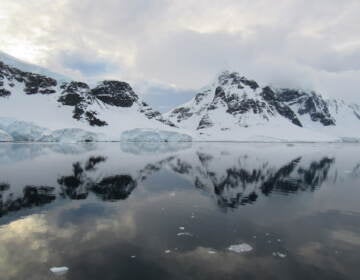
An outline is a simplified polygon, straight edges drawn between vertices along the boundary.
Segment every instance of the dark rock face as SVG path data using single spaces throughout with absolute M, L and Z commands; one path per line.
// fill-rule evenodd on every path
M 18 69 L 7 65 L 0 61 L 0 92 L 3 92 L 4 81 L 5 77 L 8 80 L 10 88 L 14 86 L 14 83 L 11 81 L 16 81 L 20 83 L 24 83 L 24 92 L 27 94 L 52 94 L 57 91 L 53 88 L 57 86 L 57 82 L 55 79 L 38 74 L 27 72 L 22 71 Z M 9 91 L 4 95 L 0 95 L 1 96 L 8 96 Z
M 96 87 L 90 91 L 90 94 L 100 100 L 106 104 L 119 107 L 131 107 L 136 100 L 137 102 L 138 97 L 132 89 L 128 83 L 117 81 L 104 81 Z
M 294 124 L 298 126 L 302 127 L 302 125 L 300 121 L 297 117 L 296 115 L 291 108 L 280 100 L 275 93 L 275 92 L 272 91 L 270 87 L 265 87 L 262 92 L 261 95 L 264 99 L 266 101 L 273 107 L 274 107 L 279 114 L 284 117 L 288 119 Z
M 302 91 L 296 90 L 286 89 L 282 89 L 277 92 L 277 96 L 278 100 L 287 104 L 290 106 L 294 105 L 298 105 L 298 111 L 297 109 L 298 114 L 303 115 L 308 114 L 312 121 L 321 123 L 325 126 L 335 125 L 335 120 L 331 115 L 327 104 L 321 96 L 316 94 L 313 92 L 307 93 Z
M 139 111 L 145 115 L 148 119 L 154 119 L 172 127 L 176 126 L 168 120 L 164 119 L 160 112 L 154 110 L 144 102 L 140 103 L 139 98 L 128 83 L 119 81 L 110 80 L 102 81 L 95 88 L 90 88 L 88 84 L 76 81 L 65 82 L 58 86 L 56 80 L 52 78 L 37 74 L 23 71 L 0 62 L 0 97 L 11 97 L 11 89 L 8 87 L 14 87 L 16 82 L 23 84 L 25 94 L 31 95 L 38 94 L 44 94 L 44 95 L 56 93 L 60 89 L 60 96 L 57 101 L 62 105 L 73 107 L 72 116 L 75 120 L 85 121 L 91 126 L 95 126 L 100 127 L 108 125 L 106 121 L 102 120 L 99 112 L 89 109 L 92 104 L 99 104 L 104 107 L 108 106 L 123 107 L 132 107 L 136 102 L 139 107 Z
M 11 92 L 3 88 L 0 88 L 0 97 L 7 97 L 11 95 Z
M 164 118 L 161 113 L 153 109 L 145 102 L 141 102 L 141 106 L 140 112 L 144 114 L 148 119 L 154 119 L 165 124 L 166 125 L 173 127 L 176 127 L 176 125 L 170 121 Z
M 218 79 L 220 84 L 224 86 L 225 85 L 232 84 L 230 85 L 235 85 L 240 89 L 244 88 L 246 86 L 250 87 L 251 89 L 255 90 L 260 87 L 259 86 L 256 82 L 252 80 L 248 80 L 248 79 L 244 77 L 239 75 L 239 73 L 235 72 L 228 72 L 226 71 L 221 74 Z
M 260 115 L 265 121 L 270 121 L 272 117 L 279 115 L 287 119 L 293 124 L 300 127 L 304 125 L 301 120 L 301 116 L 308 115 L 313 122 L 318 122 L 325 126 L 335 125 L 335 119 L 331 116 L 327 102 L 322 97 L 313 92 L 306 92 L 298 90 L 286 89 L 274 89 L 268 86 L 261 88 L 255 81 L 246 79 L 235 72 L 223 72 L 218 78 L 215 89 L 211 87 L 196 95 L 194 99 L 194 108 L 190 106 L 184 107 L 178 107 L 171 112 L 171 117 L 175 117 L 177 122 L 179 123 L 196 115 L 202 116 L 198 125 L 197 129 L 207 128 L 215 125 L 210 119 L 214 110 L 221 108 L 225 108 L 226 112 L 238 119 L 238 124 L 247 127 L 247 124 L 242 122 L 242 115 L 249 113 L 256 115 Z M 203 102 L 205 97 L 213 97 L 209 103 Z M 357 114 L 360 119 L 360 112 Z M 200 108 L 197 106 L 204 104 Z M 222 130 L 227 130 L 225 126 Z M 353 113 L 356 114 L 356 109 Z
M 73 81 L 72 82 L 63 84 L 59 87 L 62 89 L 61 95 L 57 101 L 63 105 L 74 107 L 73 112 L 73 118 L 79 120 L 85 119 L 91 126 L 99 126 L 99 127 L 107 125 L 107 123 L 97 117 L 97 112 L 87 109 L 88 106 L 94 103 L 95 99 L 89 94 L 90 88 L 87 84 L 81 82 Z
M 213 122 L 210 119 L 209 115 L 205 114 L 207 115 L 204 115 L 201 119 L 197 128 L 197 130 L 198 130 L 211 127 L 213 126 Z
M 180 107 L 181 108 L 177 108 L 173 110 L 173 114 L 176 114 L 177 116 L 177 121 L 180 122 L 182 120 L 184 120 L 189 118 L 194 114 L 190 112 L 190 108 Z

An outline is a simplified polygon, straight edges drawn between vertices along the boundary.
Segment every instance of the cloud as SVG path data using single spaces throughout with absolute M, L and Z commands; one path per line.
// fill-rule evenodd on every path
M 356 0 L 321 0 L 317 1 L 303 0 L 282 0 L 270 3 L 265 0 L 250 1 L 244 0 L 224 0 L 220 1 L 190 0 L 177 1 L 171 0 L 120 0 L 93 1 L 47 0 L 3 0 L 0 15 L 0 49 L 26 60 L 78 78 L 115 78 L 129 81 L 134 84 L 146 81 L 167 85 L 169 91 L 160 90 L 164 96 L 176 96 L 172 88 L 197 89 L 210 82 L 217 73 L 227 68 L 238 71 L 265 84 L 311 88 L 332 97 L 339 97 L 360 102 L 359 88 L 360 84 L 360 26 L 358 16 L 360 12 L 360 2 Z

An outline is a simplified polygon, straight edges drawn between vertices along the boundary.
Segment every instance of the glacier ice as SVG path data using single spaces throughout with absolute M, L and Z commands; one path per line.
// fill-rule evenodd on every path
M 136 129 L 128 130 L 123 132 L 121 136 L 121 141 L 128 142 L 188 142 L 192 141 L 192 137 L 186 134 L 170 131 L 150 129 L 142 129 L 138 128 Z
M 33 123 L 9 118 L 0 118 L 0 141 L 7 141 L 30 142 L 65 142 L 69 143 L 80 142 L 91 142 L 105 140 L 105 136 L 99 133 L 92 132 L 78 128 L 67 128 L 55 130 L 51 130 L 47 128 L 39 126 Z
M 13 141 L 13 139 L 11 135 L 10 135 L 6 132 L 0 129 L 0 142 L 8 142 Z
M 43 142 L 68 142 L 66 143 L 75 142 L 90 142 L 99 141 L 103 138 L 101 134 L 97 133 L 90 132 L 82 129 L 76 128 L 68 128 L 64 129 L 61 129 L 53 131 L 50 133 L 41 137 L 38 141 Z
M 37 141 L 44 133 L 48 133 L 50 130 L 39 126 L 30 122 L 20 121 L 14 119 L 4 118 L 0 118 L 0 129 L 1 129 L 7 133 L 12 137 L 14 141 Z

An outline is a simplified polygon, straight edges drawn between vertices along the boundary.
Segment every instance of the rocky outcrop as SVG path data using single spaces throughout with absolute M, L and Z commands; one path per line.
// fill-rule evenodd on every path
M 335 119 L 330 113 L 327 102 L 322 96 L 312 92 L 308 92 L 290 89 L 276 89 L 269 86 L 260 87 L 258 83 L 241 76 L 235 72 L 226 72 L 221 73 L 214 83 L 196 95 L 191 102 L 176 108 L 167 114 L 168 118 L 177 123 L 181 127 L 184 122 L 189 123 L 194 120 L 193 128 L 199 130 L 205 129 L 216 126 L 217 121 L 220 126 L 224 125 L 223 120 L 219 120 L 219 116 L 228 121 L 232 120 L 233 123 L 227 123 L 227 126 L 232 126 L 249 127 L 255 125 L 264 125 L 275 120 L 286 119 L 290 124 L 300 127 L 304 126 L 304 120 L 310 119 L 312 122 L 321 124 L 323 126 L 332 126 L 336 125 Z M 218 128 L 222 130 L 228 129 L 227 127 Z M 232 116 L 232 119 L 226 116 Z

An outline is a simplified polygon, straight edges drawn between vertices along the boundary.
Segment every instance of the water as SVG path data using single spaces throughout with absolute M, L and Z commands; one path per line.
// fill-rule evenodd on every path
M 358 279 L 360 274 L 360 146 L 335 144 L 287 144 L 181 143 L 158 144 L 144 143 L 90 143 L 81 145 L 35 144 L 0 144 L 0 279 L 158 279 Z M 70 270 L 62 276 L 53 275 L 49 268 L 66 265 Z

